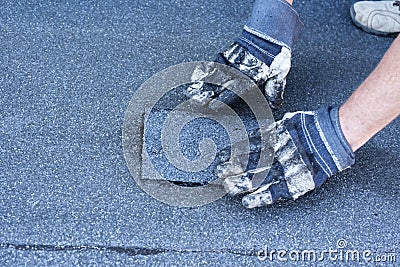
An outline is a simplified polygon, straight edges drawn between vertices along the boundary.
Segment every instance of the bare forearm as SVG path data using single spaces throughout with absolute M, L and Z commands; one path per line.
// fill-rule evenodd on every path
M 374 135 L 396 118 L 400 113 L 400 37 L 397 37 L 377 67 L 369 76 L 358 88 L 340 109 L 339 116 L 342 129 L 346 138 L 354 151 L 361 147 L 365 143 Z

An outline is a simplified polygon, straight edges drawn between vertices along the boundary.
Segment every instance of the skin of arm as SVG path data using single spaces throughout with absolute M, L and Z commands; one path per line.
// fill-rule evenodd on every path
M 341 107 L 339 111 L 339 118 L 341 127 L 345 137 L 354 151 L 355 151 L 363 145 L 372 137 L 397 117 L 400 113 L 400 35 L 394 41 L 378 65 L 374 70 Z

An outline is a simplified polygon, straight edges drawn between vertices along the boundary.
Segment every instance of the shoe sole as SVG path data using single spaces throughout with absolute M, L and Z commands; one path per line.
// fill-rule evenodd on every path
M 350 10 L 351 17 L 354 24 L 359 28 L 366 32 L 380 36 L 389 37 L 395 37 L 399 34 L 397 33 L 391 33 L 383 32 L 371 29 L 365 26 L 360 23 L 355 19 L 356 13 L 353 5 L 351 5 Z

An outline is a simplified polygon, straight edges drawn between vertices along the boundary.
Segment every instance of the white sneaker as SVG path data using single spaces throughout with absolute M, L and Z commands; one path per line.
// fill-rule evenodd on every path
M 351 6 L 351 16 L 353 21 L 355 25 L 367 32 L 379 35 L 394 35 L 400 33 L 400 1 L 361 1 L 357 2 Z

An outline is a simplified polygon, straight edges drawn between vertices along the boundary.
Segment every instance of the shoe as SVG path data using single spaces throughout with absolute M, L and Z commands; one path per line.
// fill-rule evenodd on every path
M 351 6 L 351 17 L 356 26 L 367 32 L 372 33 L 377 35 L 390 36 L 397 35 L 400 31 L 400 1 L 361 1 L 357 2 Z

